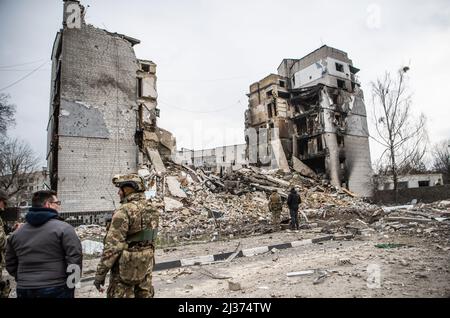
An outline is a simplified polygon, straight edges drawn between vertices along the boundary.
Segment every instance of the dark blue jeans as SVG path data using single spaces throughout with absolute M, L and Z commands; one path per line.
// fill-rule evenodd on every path
M 299 229 L 298 216 L 298 210 L 290 209 L 290 215 L 291 219 L 290 223 L 291 229 Z
M 74 293 L 75 289 L 71 289 L 64 285 L 62 286 L 52 287 L 33 289 L 23 289 L 17 288 L 16 290 L 17 294 L 17 298 L 74 298 Z

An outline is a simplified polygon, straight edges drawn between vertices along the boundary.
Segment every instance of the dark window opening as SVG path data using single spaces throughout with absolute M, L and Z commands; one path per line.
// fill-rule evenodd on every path
M 399 189 L 407 189 L 408 187 L 408 182 L 398 182 L 397 187 Z
M 336 70 L 340 72 L 344 72 L 344 68 L 343 64 L 337 63 L 335 63 L 336 67 Z
M 318 136 L 317 139 L 317 150 L 320 152 L 324 150 L 323 147 L 322 140 L 321 136 Z
M 345 81 L 341 80 L 338 79 L 337 82 L 337 86 L 340 88 L 344 89 L 346 88 Z
M 344 147 L 344 140 L 343 136 L 341 136 L 337 135 L 337 142 L 340 147 Z
M 272 95 L 273 96 L 272 90 L 266 92 L 266 95 L 269 99 Z
M 138 78 L 138 82 L 137 87 L 138 85 L 137 89 L 138 87 L 138 97 L 142 97 L 142 78 Z
M 272 105 L 271 103 L 267 105 L 268 117 L 271 118 L 273 117 L 272 110 Z
M 295 76 L 293 76 L 292 79 L 293 86 L 295 86 Z
M 419 186 L 420 187 L 429 187 L 430 185 L 430 181 L 420 181 L 418 182 Z
M 149 73 L 150 71 L 150 65 L 144 64 L 142 64 L 141 67 L 143 71 Z
M 278 114 L 277 110 L 277 106 L 275 103 L 273 106 L 273 112 L 276 117 Z
M 274 124 L 272 123 L 270 123 L 269 126 L 270 128 L 274 128 Z
M 285 87 L 285 82 L 283 81 L 279 81 L 280 88 L 281 87 Z

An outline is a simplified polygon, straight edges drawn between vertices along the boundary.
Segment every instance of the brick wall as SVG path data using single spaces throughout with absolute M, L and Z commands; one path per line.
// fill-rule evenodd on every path
M 134 141 L 137 111 L 136 73 L 138 65 L 131 43 L 117 36 L 91 26 L 83 25 L 82 29 L 64 29 L 63 34 L 61 85 L 61 107 L 60 116 L 58 170 L 58 194 L 62 202 L 62 212 L 104 211 L 113 209 L 119 205 L 117 190 L 111 183 L 112 176 L 119 173 L 136 172 L 137 148 Z

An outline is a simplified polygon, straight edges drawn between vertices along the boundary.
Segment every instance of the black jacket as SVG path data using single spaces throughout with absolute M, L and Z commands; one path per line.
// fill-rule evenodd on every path
M 298 210 L 299 206 L 300 202 L 301 204 L 301 199 L 298 193 L 294 191 L 293 193 L 292 190 L 288 196 L 287 203 L 290 209 L 293 210 Z
M 77 264 L 80 268 L 80 274 L 82 267 L 82 248 L 81 243 L 73 227 L 67 223 L 59 220 L 57 211 L 51 209 L 41 208 L 31 208 L 29 213 L 26 216 L 27 223 L 23 224 L 20 228 L 11 234 L 7 241 L 6 256 L 6 268 L 10 275 L 16 278 L 17 288 L 29 289 L 51 287 L 65 285 L 68 276 L 74 273 L 74 271 L 67 273 L 67 267 L 71 264 Z

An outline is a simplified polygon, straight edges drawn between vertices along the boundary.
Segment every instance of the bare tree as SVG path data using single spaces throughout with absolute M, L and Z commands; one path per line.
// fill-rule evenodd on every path
M 15 114 L 15 105 L 9 103 L 9 95 L 4 94 L 0 92 L 0 137 L 4 137 L 6 134 L 8 127 L 14 124 L 15 122 L 14 116 Z
M 410 67 L 403 67 L 394 79 L 387 71 L 382 79 L 378 79 L 376 83 L 372 83 L 373 109 L 377 137 L 371 137 L 385 148 L 380 159 L 386 173 L 391 175 L 394 185 L 394 190 L 398 190 L 398 182 L 399 172 L 408 173 L 408 171 L 416 169 L 421 169 L 422 160 L 426 152 L 426 148 L 428 140 L 425 126 L 426 118 L 422 113 L 418 119 L 413 118 L 411 111 L 411 96 L 408 92 L 406 74 Z
M 0 188 L 8 192 L 10 197 L 13 197 L 21 194 L 25 190 L 29 183 L 28 179 L 37 168 L 39 162 L 38 158 L 34 153 L 30 146 L 26 143 L 17 139 L 6 139 L 6 140 L 0 153 Z
M 450 172 L 450 140 L 446 140 L 439 143 L 434 146 L 431 152 L 433 165 L 433 170 L 443 174 L 447 184 L 449 182 Z

